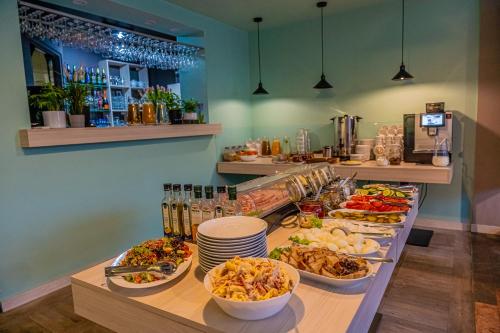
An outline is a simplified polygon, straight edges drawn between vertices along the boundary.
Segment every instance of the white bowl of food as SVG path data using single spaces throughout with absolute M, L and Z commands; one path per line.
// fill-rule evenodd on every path
M 247 149 L 241 151 L 240 153 L 240 157 L 241 161 L 248 162 L 254 161 L 257 159 L 258 153 L 256 149 L 251 148 L 247 148 Z
M 204 279 L 204 286 L 221 309 L 229 315 L 236 318 L 244 320 L 258 320 L 270 317 L 281 311 L 286 305 L 292 296 L 298 285 L 300 280 L 300 276 L 297 270 L 290 265 L 273 259 L 259 258 L 242 258 L 236 257 L 211 269 L 206 275 Z M 254 267 L 263 278 L 259 283 L 267 283 L 272 286 L 277 280 L 281 288 L 274 288 L 267 292 L 263 289 L 258 288 L 257 285 L 248 281 L 250 287 L 244 288 L 237 283 L 239 276 L 236 272 L 249 272 Z M 280 273 L 276 276 L 271 273 L 279 268 Z

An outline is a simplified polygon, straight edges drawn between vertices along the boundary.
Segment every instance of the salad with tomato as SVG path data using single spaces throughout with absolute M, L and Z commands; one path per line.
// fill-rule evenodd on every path
M 405 205 L 394 205 L 388 204 L 378 200 L 372 200 L 370 201 L 349 201 L 345 203 L 345 208 L 359 210 L 377 212 L 405 212 L 409 211 L 410 207 Z

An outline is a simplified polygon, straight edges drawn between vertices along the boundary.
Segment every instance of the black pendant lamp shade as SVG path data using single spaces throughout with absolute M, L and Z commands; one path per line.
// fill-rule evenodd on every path
M 324 39 L 323 35 L 324 31 L 323 24 L 323 8 L 327 6 L 327 2 L 323 1 L 317 3 L 317 7 L 320 8 L 321 12 L 321 66 L 322 72 L 320 80 L 314 87 L 316 89 L 329 89 L 334 87 L 326 80 L 326 78 L 324 72 Z
M 264 20 L 260 17 L 256 17 L 252 20 L 257 23 L 257 28 L 258 36 L 257 34 L 258 40 L 258 60 L 259 80 L 258 87 L 253 93 L 253 95 L 264 95 L 269 94 L 263 87 L 261 79 L 261 61 L 260 40 L 260 23 Z
M 401 46 L 401 63 L 399 72 L 392 78 L 392 80 L 397 81 L 401 81 L 406 80 L 413 79 L 412 75 L 406 71 L 405 66 L 403 61 L 404 51 L 404 9 L 405 7 L 404 0 L 402 0 L 402 25 Z

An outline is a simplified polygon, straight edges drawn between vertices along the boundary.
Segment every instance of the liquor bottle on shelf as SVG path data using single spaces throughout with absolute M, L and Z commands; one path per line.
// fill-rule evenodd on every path
M 179 184 L 173 184 L 173 198 L 171 202 L 171 209 L 172 231 L 172 235 L 175 237 L 182 237 L 182 206 L 181 185 Z
M 72 74 L 71 69 L 69 65 L 70 64 L 66 64 L 66 66 L 64 70 L 64 83 L 67 84 L 72 81 Z
M 105 69 L 103 67 L 102 72 L 102 78 L 101 80 L 103 85 L 106 85 L 107 83 L 107 77 Z
M 97 94 L 97 108 L 100 110 L 104 109 L 103 108 L 103 100 L 101 95 L 100 92 L 96 92 Z
M 109 108 L 109 103 L 107 97 L 106 90 L 103 90 L 102 109 L 103 108 L 105 110 L 109 110 L 110 106 Z
M 194 241 L 196 241 L 196 237 L 198 226 L 203 222 L 202 205 L 203 201 L 202 196 L 202 185 L 194 185 L 194 198 L 191 203 L 190 212 L 191 220 L 192 236 Z
M 225 198 L 226 191 L 226 187 L 224 186 L 217 186 L 217 197 L 215 201 L 215 203 L 214 214 L 215 218 L 223 217 L 223 209 Z
M 102 78 L 100 74 L 99 68 L 97 66 L 96 73 L 96 82 L 94 83 L 98 84 L 102 84 Z
M 237 216 L 242 215 L 241 208 L 241 207 L 237 200 L 237 190 L 236 186 L 233 185 L 228 187 L 228 199 L 225 203 L 223 208 L 224 216 Z
M 83 67 L 84 66 L 80 66 L 79 71 L 78 82 L 84 84 L 85 82 L 85 73 Z
M 192 195 L 191 197 L 192 189 L 192 184 L 184 184 L 184 198 L 182 208 L 183 235 L 184 240 L 193 240 L 192 233 L 191 209 L 192 199 Z
M 90 80 L 92 81 L 89 81 L 93 84 L 94 84 L 98 83 L 96 81 L 96 77 L 93 66 L 90 71 Z
M 78 71 L 75 64 L 74 66 L 73 64 L 72 77 L 72 82 L 76 83 L 77 81 L 78 83 Z
M 213 186 L 205 186 L 205 199 L 202 204 L 202 220 L 203 222 L 214 218 L 215 214 L 215 205 L 213 193 Z
M 91 83 L 90 72 L 89 74 L 89 69 L 87 66 L 85 69 L 85 82 L 86 84 L 90 84 Z
M 171 210 L 170 209 L 172 197 L 171 194 L 172 188 L 172 184 L 168 183 L 164 183 L 166 184 L 163 184 L 164 193 L 164 197 L 162 201 L 161 208 L 162 206 L 162 214 L 163 226 L 164 236 L 171 236 L 172 232 Z

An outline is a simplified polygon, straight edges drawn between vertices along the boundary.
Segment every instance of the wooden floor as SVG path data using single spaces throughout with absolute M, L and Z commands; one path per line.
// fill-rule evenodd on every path
M 500 237 L 482 235 L 436 229 L 429 248 L 407 246 L 396 270 L 378 312 L 383 315 L 373 327 L 373 332 L 429 332 L 476 332 L 475 315 L 481 320 L 477 326 L 477 333 L 499 333 L 500 324 L 491 320 L 498 320 L 498 311 L 497 296 L 500 300 Z M 73 314 L 71 291 L 68 287 L 37 301 L 0 315 L 0 333 L 13 332 L 111 332 L 106 329 Z

